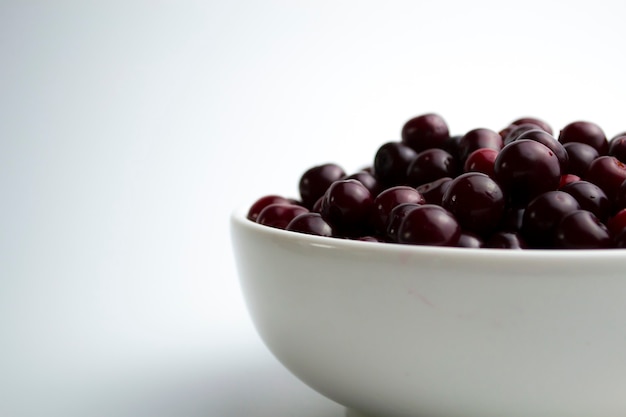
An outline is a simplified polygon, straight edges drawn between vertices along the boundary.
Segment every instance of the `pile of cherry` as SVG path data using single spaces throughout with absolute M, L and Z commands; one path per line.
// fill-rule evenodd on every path
M 626 248 L 626 131 L 609 140 L 599 125 L 585 121 L 576 121 L 565 126 L 555 138 L 549 125 L 542 120 L 529 117 L 518 119 L 499 132 L 484 128 L 474 129 L 461 136 L 451 136 L 446 121 L 438 114 L 425 114 L 408 120 L 401 130 L 401 140 L 383 144 L 376 153 L 372 165 L 349 175 L 337 164 L 329 163 L 313 167 L 304 172 L 299 183 L 300 199 L 271 195 L 260 198 L 249 209 L 248 218 L 260 224 L 292 231 L 331 237 L 406 244 L 488 248 L 533 249 L 585 249 Z

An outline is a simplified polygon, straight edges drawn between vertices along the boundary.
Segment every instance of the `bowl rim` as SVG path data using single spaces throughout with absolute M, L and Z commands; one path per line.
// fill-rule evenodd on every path
M 389 254 L 405 254 L 409 253 L 421 256 L 454 257 L 456 259 L 471 258 L 475 261 L 483 260 L 488 261 L 524 261 L 541 260 L 578 261 L 582 260 L 607 261 L 622 259 L 626 263 L 626 249 L 621 248 L 601 249 L 522 249 L 471 248 L 400 244 L 353 240 L 334 237 L 327 237 L 289 231 L 259 224 L 247 218 L 248 207 L 244 206 L 231 211 L 231 228 L 237 227 L 271 240 L 279 240 L 296 245 L 307 245 L 345 251 L 359 251 L 364 253 Z

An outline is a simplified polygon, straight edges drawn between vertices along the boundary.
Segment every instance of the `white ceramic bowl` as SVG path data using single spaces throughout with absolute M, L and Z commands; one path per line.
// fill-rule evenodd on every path
M 254 324 L 267 346 L 291 372 L 320 393 L 348 407 L 382 417 L 626 417 L 626 250 L 517 250 L 442 248 L 352 241 L 299 234 L 258 225 L 245 218 L 245 211 L 238 211 L 231 218 L 232 239 L 243 292 Z

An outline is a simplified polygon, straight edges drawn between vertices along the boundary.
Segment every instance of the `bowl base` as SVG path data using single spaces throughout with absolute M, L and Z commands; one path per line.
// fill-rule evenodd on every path
M 377 417 L 370 414 L 366 414 L 357 410 L 349 408 L 346 408 L 345 417 Z

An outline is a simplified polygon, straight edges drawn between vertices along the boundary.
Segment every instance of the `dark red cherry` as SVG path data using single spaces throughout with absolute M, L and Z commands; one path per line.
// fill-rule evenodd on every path
M 315 203 L 312 208 L 311 211 L 317 213 L 321 213 L 322 211 L 322 207 L 324 203 L 324 196 L 321 196 Z
M 553 131 L 551 127 L 548 123 L 541 119 L 534 117 L 525 117 L 518 119 L 511 123 L 512 125 L 533 124 L 538 126 L 543 130 L 551 135 L 553 134 Z
M 559 160 L 552 150 L 540 143 L 532 140 L 523 139 L 514 141 L 504 147 L 499 153 L 494 166 L 494 173 L 497 181 L 511 200 L 517 203 L 526 203 L 541 193 L 557 189 L 560 183 L 561 173 Z
M 583 209 L 591 212 L 602 221 L 606 221 L 608 218 L 611 212 L 612 205 L 605 192 L 598 186 L 588 181 L 581 180 L 581 181 L 572 182 L 559 189 L 571 195 L 577 200 L 582 210 Z
M 407 186 L 395 186 L 382 191 L 374 200 L 372 210 L 372 222 L 377 232 L 381 234 L 385 234 L 387 230 L 388 218 L 392 210 L 397 206 L 404 203 L 423 204 L 425 203 L 425 199 L 415 188 Z
M 331 184 L 324 196 L 321 214 L 324 220 L 329 223 L 336 232 L 348 235 L 364 235 L 369 233 L 368 224 L 370 217 L 373 203 L 373 199 L 368 189 L 360 182 L 356 180 L 339 180 Z
M 599 155 L 606 155 L 609 148 L 609 143 L 603 130 L 595 123 L 584 121 L 576 121 L 565 126 L 560 132 L 558 139 L 562 144 L 573 142 L 577 142 L 584 143 L 592 147 L 598 151 Z
M 499 152 L 498 150 L 487 148 L 482 148 L 476 150 L 469 154 L 464 163 L 464 172 L 481 172 L 493 178 L 494 178 L 494 169 L 495 161 Z
M 566 150 L 560 142 L 550 134 L 543 130 L 539 129 L 531 129 L 521 134 L 516 140 L 528 139 L 536 141 L 548 147 L 558 158 L 561 168 L 561 172 L 565 173 L 567 171 L 569 160 L 568 154 Z
M 417 154 L 413 149 L 400 142 L 388 142 L 380 147 L 377 152 L 374 159 L 374 174 L 379 181 L 385 186 L 402 185 L 407 185 L 406 173 L 411 162 L 416 158 Z
M 456 160 L 460 160 L 459 153 L 459 144 L 460 140 L 462 137 L 462 135 L 455 135 L 449 137 L 441 148 L 451 154 Z
M 495 181 L 485 174 L 476 172 L 469 172 L 461 175 L 451 181 L 442 198 L 442 206 L 454 215 L 463 229 L 483 235 L 489 234 L 498 224 L 504 212 L 505 204 L 504 195 L 500 187 Z
M 362 183 L 370 192 L 374 196 L 382 191 L 382 187 L 376 178 L 373 173 L 366 170 L 362 170 L 355 173 L 342 178 L 343 179 L 353 179 L 358 181 Z
M 427 204 L 434 204 L 441 205 L 443 196 L 453 178 L 448 177 L 444 177 L 435 181 L 421 185 L 415 188 L 424 198 Z
M 622 135 L 614 138 L 610 141 L 609 146 L 608 154 L 615 157 L 621 161 L 621 162 L 626 163 L 626 135 Z
M 482 248 L 484 243 L 482 238 L 478 235 L 472 232 L 466 231 L 462 231 L 460 236 L 457 242 L 457 247 L 472 248 Z
M 441 116 L 433 113 L 428 113 L 412 118 L 405 123 L 401 131 L 402 143 L 418 152 L 431 148 L 443 148 L 449 138 L 449 129 L 447 124 Z
M 451 246 L 456 246 L 461 233 L 461 229 L 457 221 L 453 215 L 440 206 L 436 205 L 425 204 L 417 207 L 409 211 L 406 215 L 400 226 L 398 233 L 398 237 L 399 243 L 418 245 Z
M 612 202 L 616 199 L 621 185 L 626 179 L 626 165 L 613 156 L 602 156 L 595 159 L 590 165 L 585 179 L 595 184 L 601 188 Z
M 577 210 L 564 216 L 558 225 L 556 229 L 555 247 L 565 249 L 597 249 L 610 248 L 612 245 L 610 234 L 606 226 L 591 212 L 584 210 Z
M 610 217 L 606 224 L 609 231 L 611 235 L 615 237 L 621 233 L 622 231 L 626 230 L 626 207 L 617 212 L 614 216 Z
M 618 210 L 625 208 L 626 208 L 626 181 L 624 181 L 620 186 L 617 192 L 616 199 L 615 197 L 614 203 L 615 209 Z
M 459 141 L 459 156 L 461 161 L 465 161 L 469 154 L 478 149 L 486 148 L 498 151 L 503 147 L 503 139 L 498 133 L 492 130 L 484 128 L 477 128 L 479 129 L 474 129 L 466 133 Z
M 409 164 L 406 175 L 408 184 L 412 186 L 418 186 L 446 177 L 454 177 L 457 173 L 457 162 L 453 156 L 445 150 L 437 148 L 431 148 L 418 153 L 414 160 Z
M 271 204 L 292 204 L 288 199 L 281 196 L 275 195 L 268 195 L 258 199 L 250 208 L 248 212 L 247 217 L 249 220 L 256 221 L 261 211 L 266 207 Z
M 300 214 L 290 221 L 286 228 L 286 230 L 309 234 L 329 237 L 333 236 L 333 231 L 331 227 L 322 217 L 319 213 L 314 213 L 310 212 Z
M 501 231 L 493 234 L 489 238 L 483 245 L 484 248 L 499 249 L 527 249 L 528 246 L 523 237 L 516 232 L 506 231 Z
M 585 176 L 592 161 L 599 157 L 597 150 L 589 145 L 579 142 L 564 143 L 563 146 L 567 153 L 569 162 L 567 171 L 565 172 L 581 177 Z
M 519 136 L 530 130 L 542 129 L 539 125 L 532 123 L 522 123 L 524 124 L 514 125 L 509 129 L 505 129 L 501 134 L 506 134 L 503 137 L 503 145 L 505 146 L 519 138 Z
M 549 191 L 538 196 L 529 203 L 525 210 L 523 219 L 521 232 L 525 239 L 532 247 L 541 248 L 549 248 L 554 245 L 555 233 L 556 227 L 564 216 L 569 213 L 580 209 L 580 205 L 572 195 L 562 191 Z
M 332 163 L 327 163 L 310 168 L 301 176 L 299 184 L 299 190 L 303 205 L 308 208 L 312 209 L 317 200 L 321 197 L 333 182 L 342 178 L 346 175 L 344 171 L 339 165 Z
M 257 218 L 257 223 L 281 229 L 285 229 L 290 222 L 297 216 L 303 213 L 307 213 L 309 210 L 301 206 L 290 204 L 270 204 L 263 209 L 259 214 Z
M 525 210 L 525 206 L 506 205 L 501 221 L 496 229 L 500 231 L 517 232 L 521 230 L 522 226 L 523 218 Z
M 377 151 L 371 166 L 347 176 L 338 164 L 329 163 L 309 168 L 300 178 L 298 199 L 267 194 L 250 206 L 246 217 L 261 224 L 296 232 L 358 240 L 467 247 L 528 248 L 583 248 L 626 247 L 626 132 L 622 132 L 609 141 L 600 127 L 594 123 L 579 121 L 566 125 L 555 140 L 550 126 L 543 120 L 533 117 L 518 118 L 499 133 L 485 128 L 474 129 L 461 136 L 451 136 L 446 121 L 437 114 L 431 113 L 409 119 L 402 127 L 401 140 L 384 144 Z
M 613 240 L 613 244 L 615 248 L 626 248 L 626 230 L 624 230 L 616 236 Z
M 566 185 L 572 182 L 579 181 L 582 179 L 578 176 L 573 174 L 566 174 L 561 176 L 560 185 L 559 183 L 559 188 L 561 188 Z
M 393 243 L 398 243 L 398 232 L 401 224 L 407 214 L 415 208 L 420 206 L 422 204 L 408 203 L 402 203 L 393 208 L 390 213 L 388 217 L 386 230 L 384 236 L 387 241 Z

